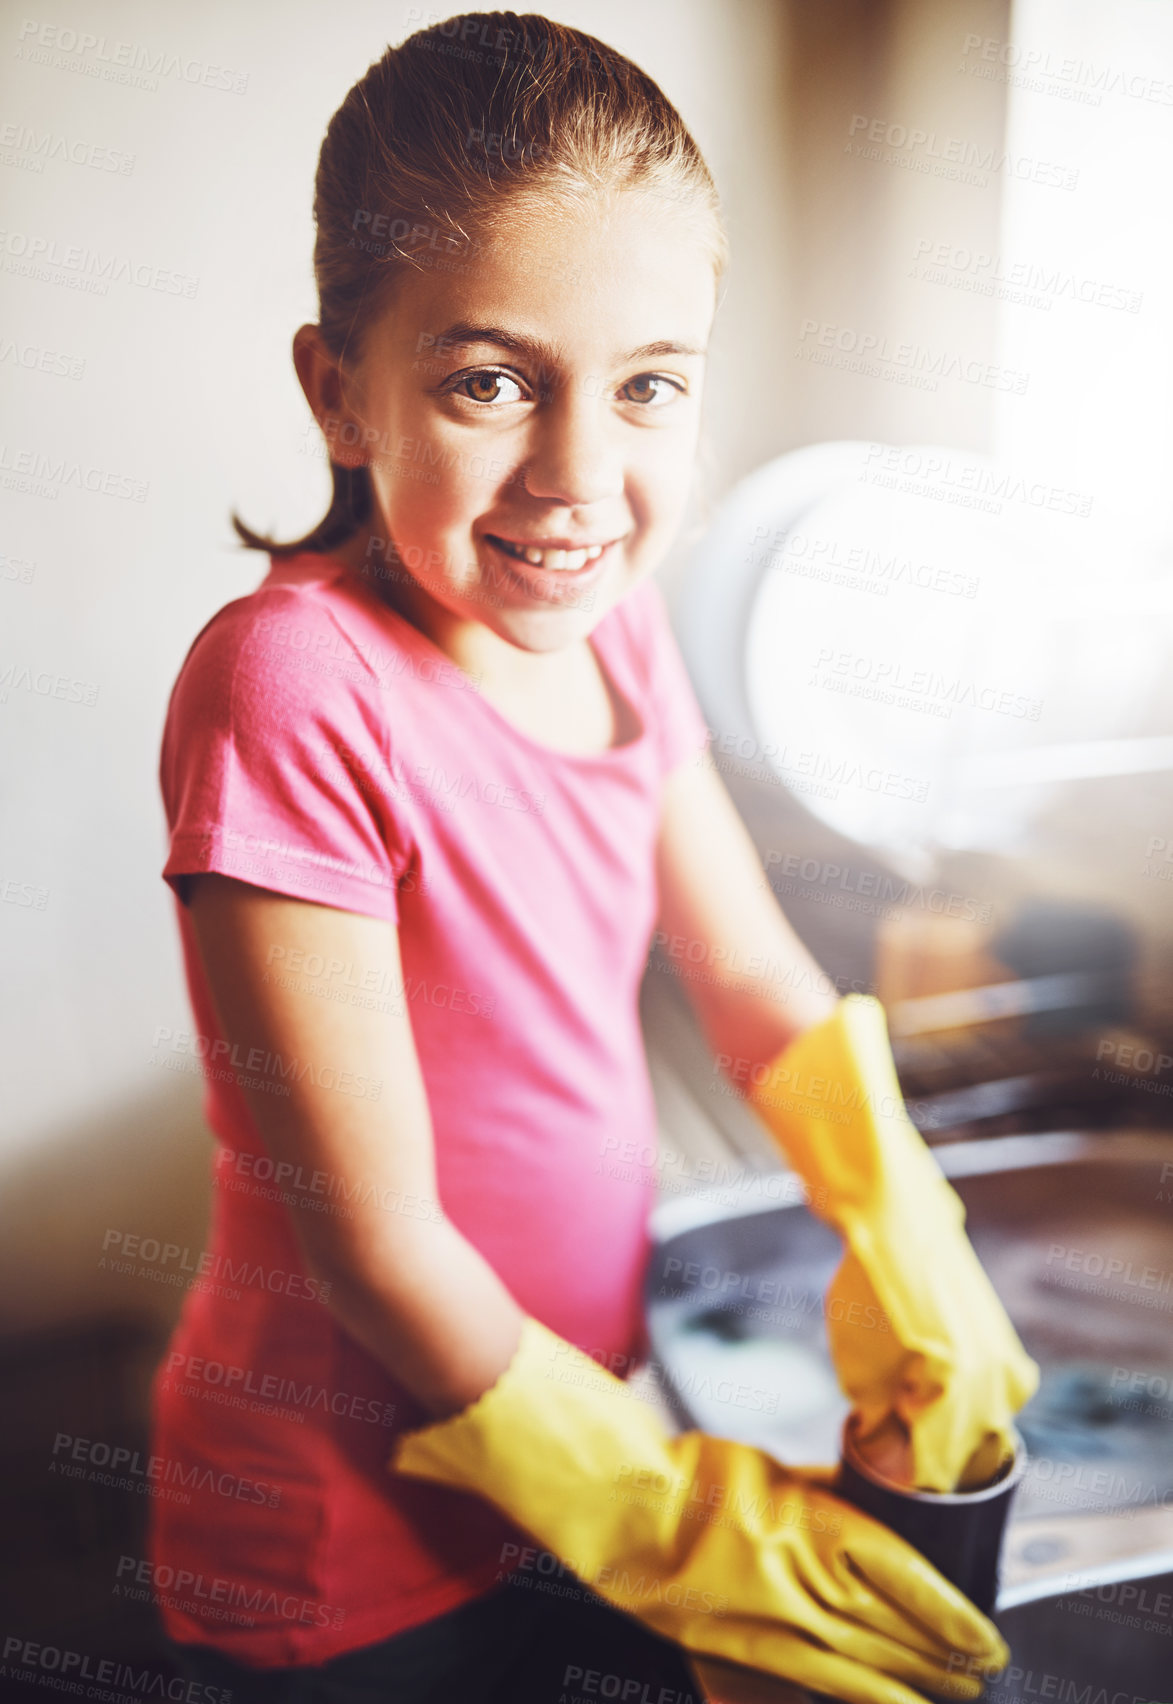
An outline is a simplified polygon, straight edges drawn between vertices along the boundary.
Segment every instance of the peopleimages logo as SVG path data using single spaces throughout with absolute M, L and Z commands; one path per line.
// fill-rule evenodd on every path
M 113 40 L 106 36 L 27 18 L 19 25 L 17 58 L 29 63 L 44 64 L 154 91 L 160 78 L 169 78 L 192 85 L 237 94 L 245 94 L 250 74 L 141 43 Z
M 128 283 L 139 288 L 188 299 L 196 297 L 200 281 L 198 277 L 162 267 L 141 258 L 115 252 L 106 253 L 80 244 L 62 243 L 55 238 L 3 228 L 0 232 L 0 250 L 5 270 L 43 278 L 55 272 L 84 283 L 96 294 L 107 294 L 110 283 Z
M 899 489 L 965 507 L 976 507 L 999 514 L 1006 503 L 1020 503 L 1031 509 L 1088 518 L 1093 508 L 1093 496 L 1041 481 L 1032 480 L 1014 471 L 954 457 L 948 453 L 875 443 L 869 444 L 859 478 L 873 484 Z
M 282 1416 L 302 1423 L 309 1412 L 359 1420 L 369 1424 L 388 1427 L 394 1424 L 395 1406 L 378 1398 L 329 1389 L 311 1382 L 299 1383 L 296 1379 L 190 1355 L 178 1350 L 169 1352 L 159 1379 L 159 1388 L 197 1397 L 206 1395 L 229 1406 L 250 1409 L 250 1398 L 264 1404 L 286 1405 Z
M 891 340 L 888 335 L 806 318 L 802 321 L 796 355 L 832 365 L 848 365 L 840 357 L 854 357 L 861 363 L 860 370 L 877 375 L 885 365 L 902 371 L 904 377 L 917 375 L 925 381 L 922 388 L 937 390 L 940 379 L 950 379 L 1022 395 L 1029 387 L 1029 373 L 1003 368 L 956 351 L 930 349 L 915 342 Z
M 123 472 L 5 443 L 0 443 L 0 486 L 9 489 L 55 501 L 61 490 L 71 488 L 88 493 L 141 503 L 147 501 L 149 482 Z
M 194 1057 L 211 1065 L 221 1062 L 235 1072 L 259 1073 L 258 1083 L 277 1082 L 287 1087 L 290 1082 L 300 1084 L 307 1079 L 318 1086 L 362 1098 L 377 1100 L 382 1096 L 382 1080 L 369 1079 L 363 1074 L 338 1069 L 329 1063 L 318 1064 L 295 1055 L 287 1056 L 254 1046 L 245 1053 L 239 1044 L 185 1030 L 174 1031 L 170 1026 L 156 1026 L 153 1039 L 155 1055 L 166 1041 L 173 1052 Z
M 61 1676 L 59 1682 L 44 1681 L 37 1675 L 30 1677 L 33 1684 L 47 1684 L 56 1690 L 81 1691 L 77 1683 L 84 1680 L 92 1683 L 86 1696 L 106 1697 L 110 1695 L 94 1691 L 94 1686 L 119 1688 L 135 1697 L 146 1696 L 174 1701 L 178 1704 L 232 1704 L 233 1692 L 216 1684 L 184 1679 L 146 1668 L 136 1670 L 127 1662 L 109 1658 L 96 1658 L 89 1654 L 24 1639 L 17 1635 L 7 1635 L 4 1640 L 3 1660 L 16 1671 L 23 1668 Z
M 152 1587 L 159 1593 L 185 1594 L 188 1605 L 201 1604 L 231 1607 L 249 1612 L 250 1617 L 261 1615 L 305 1626 L 342 1627 L 346 1610 L 291 1594 L 283 1595 L 259 1586 L 250 1589 L 240 1582 L 155 1563 L 123 1554 L 117 1565 L 117 1578 L 121 1582 L 129 1579 L 140 1585 Z M 222 1692 L 223 1704 L 228 1704 L 232 1693 Z
M 792 852 L 768 849 L 762 861 L 767 878 L 775 870 L 783 877 L 797 879 L 804 887 L 798 888 L 790 881 L 783 891 L 791 893 L 834 891 L 876 900 L 881 904 L 901 909 L 917 909 L 939 915 L 985 921 L 992 915 L 992 904 L 988 901 L 938 888 L 929 889 L 882 870 L 865 870 Z
M 296 1271 L 266 1266 L 243 1255 L 238 1260 L 212 1250 L 200 1251 L 152 1237 L 108 1227 L 103 1237 L 101 1267 L 105 1267 L 108 1252 L 114 1270 L 128 1269 L 138 1275 L 151 1269 L 170 1273 L 185 1285 L 187 1278 L 212 1278 L 293 1299 L 328 1303 L 332 1287 L 330 1281 Z M 228 1291 L 231 1299 L 240 1300 L 240 1290 Z
M 991 175 L 1003 174 L 1008 178 L 1073 191 L 1079 183 L 1079 169 L 1010 151 L 985 142 L 939 133 L 935 130 L 856 113 L 850 120 L 844 152 L 884 163 L 971 182 L 978 187 L 985 187 Z
M 181 1493 L 210 1493 L 234 1500 L 276 1508 L 281 1503 L 282 1489 L 265 1481 L 257 1481 L 229 1472 L 217 1471 L 206 1465 L 142 1452 L 136 1448 L 59 1432 L 55 1438 L 49 1472 L 155 1496 L 160 1495 L 160 1487 L 177 1487 Z M 177 1500 L 190 1504 L 191 1495 L 181 1495 Z

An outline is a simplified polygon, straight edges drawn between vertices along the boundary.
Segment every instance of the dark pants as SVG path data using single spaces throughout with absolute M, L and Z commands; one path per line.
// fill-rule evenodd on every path
M 217 1701 L 230 1691 L 233 1704 L 580 1704 L 597 1704 L 608 1697 L 629 1704 L 702 1704 L 682 1651 L 568 1579 L 545 1592 L 532 1585 L 503 1584 L 469 1603 L 380 1643 L 349 1652 L 320 1666 L 263 1670 L 246 1668 L 205 1647 L 172 1646 L 186 1678 L 221 1690 L 201 1694 Z

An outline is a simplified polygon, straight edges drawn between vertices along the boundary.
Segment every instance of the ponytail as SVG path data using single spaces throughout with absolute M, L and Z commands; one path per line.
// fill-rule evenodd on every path
M 245 524 L 235 512 L 230 517 L 233 528 L 245 547 L 266 552 L 275 557 L 290 557 L 306 552 L 328 554 L 348 539 L 370 518 L 374 511 L 373 495 L 369 471 L 366 466 L 348 467 L 331 461 L 332 493 L 326 514 L 309 533 L 294 541 L 280 543 L 255 532 Z

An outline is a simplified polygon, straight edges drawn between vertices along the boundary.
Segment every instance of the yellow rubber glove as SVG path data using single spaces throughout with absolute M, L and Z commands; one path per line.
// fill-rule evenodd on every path
M 747 1098 L 797 1172 L 811 1187 L 811 1209 L 840 1231 L 847 1252 L 828 1289 L 826 1311 L 831 1351 L 841 1386 L 859 1413 L 859 1439 L 873 1459 L 903 1453 L 912 1485 L 935 1491 L 975 1488 L 990 1481 L 1013 1452 L 1012 1418 L 1038 1387 L 1038 1368 L 1025 1352 L 964 1231 L 964 1207 L 907 1115 L 895 1071 L 883 1008 L 873 997 L 853 994 L 842 999 L 830 1017 L 802 1034 L 780 1054 Z
M 975 1698 L 982 1688 L 975 1671 L 1007 1662 L 1009 1653 L 993 1625 L 901 1538 L 757 1449 L 694 1431 L 674 1436 L 627 1385 L 529 1316 L 515 1357 L 493 1386 L 463 1412 L 399 1439 L 390 1464 L 396 1471 L 478 1494 L 493 1503 L 607 1601 L 699 1656 L 714 1656 L 768 1671 L 853 1704 L 918 1704 L 918 1686 L 953 1698 Z

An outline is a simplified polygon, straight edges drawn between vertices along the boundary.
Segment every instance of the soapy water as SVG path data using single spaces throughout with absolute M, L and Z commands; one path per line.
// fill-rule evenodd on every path
M 1040 1388 L 1018 1421 L 1031 1461 L 1018 1500 L 1018 1514 L 1080 1512 L 1158 1508 L 1173 1509 L 1173 1372 L 1135 1371 L 1107 1363 L 1078 1360 L 1043 1366 Z

